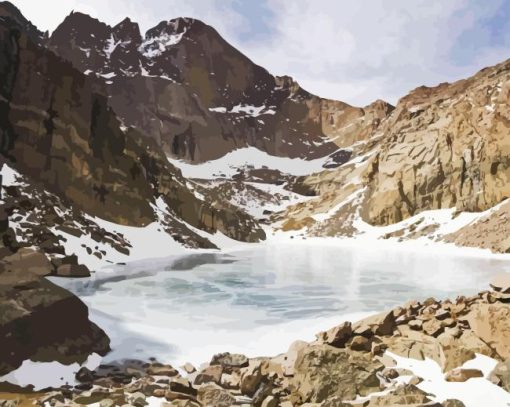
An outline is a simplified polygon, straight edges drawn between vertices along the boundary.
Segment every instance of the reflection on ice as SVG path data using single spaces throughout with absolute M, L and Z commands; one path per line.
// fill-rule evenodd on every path
M 372 247 L 350 247 L 280 244 L 270 244 L 227 254 L 201 253 L 179 258 L 144 261 L 97 273 L 91 280 L 58 280 L 83 298 L 90 307 L 92 318 L 111 335 L 113 350 L 107 359 L 155 357 L 175 365 L 188 361 L 198 364 L 209 359 L 213 353 L 222 351 L 241 352 L 249 356 L 274 354 L 285 351 L 294 339 L 312 340 L 316 332 L 330 327 L 346 319 L 357 319 L 364 314 L 395 306 L 410 299 L 422 299 L 433 296 L 438 298 L 473 293 L 486 288 L 491 275 L 509 267 L 504 261 L 486 258 L 463 257 L 444 253 L 433 256 L 429 253 L 410 252 Z

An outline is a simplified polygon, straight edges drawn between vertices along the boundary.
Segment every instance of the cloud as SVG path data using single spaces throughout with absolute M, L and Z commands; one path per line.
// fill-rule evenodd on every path
M 380 97 L 393 103 L 410 90 L 423 84 L 432 85 L 469 76 L 482 67 L 500 62 L 510 56 L 510 4 L 504 0 L 361 0 L 352 1 L 332 0 L 258 0 L 144 0 L 67 0 L 58 7 L 51 7 L 39 0 L 14 0 L 24 14 L 41 28 L 53 30 L 72 9 L 85 12 L 112 25 L 128 16 L 139 23 L 143 32 L 162 20 L 182 16 L 196 17 L 213 26 L 230 42 L 253 60 L 275 74 L 293 76 L 306 89 L 321 96 L 339 99 L 357 105 L 365 105 Z
M 254 60 L 276 74 L 291 74 L 306 88 L 322 96 L 337 98 L 356 104 L 365 105 L 378 98 L 386 99 L 394 103 L 408 91 L 422 84 L 431 85 L 468 76 L 484 66 L 500 62 L 510 56 L 510 41 L 495 47 L 490 22 L 506 4 L 501 0 L 487 0 L 483 1 L 463 0 L 436 1 L 432 0 L 359 0 L 355 1 L 317 0 L 313 2 L 306 0 L 285 1 L 281 0 L 268 1 L 276 17 L 273 24 L 278 28 L 271 44 L 249 43 L 244 45 L 245 50 Z M 478 38 L 478 44 L 472 49 L 466 46 L 470 38 Z

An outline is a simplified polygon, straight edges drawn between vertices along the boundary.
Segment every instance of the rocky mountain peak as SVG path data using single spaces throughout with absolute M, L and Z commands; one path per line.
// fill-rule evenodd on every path
M 46 32 L 44 33 L 40 31 L 28 20 L 24 17 L 19 9 L 15 5 L 8 1 L 0 2 L 0 18 L 6 18 L 10 19 L 20 26 L 27 34 L 31 39 L 35 43 L 39 44 L 47 39 L 48 33 Z
M 140 31 L 138 23 L 132 21 L 127 17 L 119 23 L 113 27 L 112 32 L 114 36 L 115 40 L 120 41 L 124 43 L 130 42 L 134 43 L 137 47 L 140 46 L 143 40 Z

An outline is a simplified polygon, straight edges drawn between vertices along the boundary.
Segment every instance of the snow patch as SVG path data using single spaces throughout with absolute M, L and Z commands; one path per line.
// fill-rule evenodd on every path
M 222 178 L 230 178 L 239 172 L 239 170 L 247 167 L 258 169 L 264 168 L 278 170 L 284 173 L 297 176 L 307 175 L 324 170 L 323 166 L 329 157 L 325 157 L 313 160 L 307 160 L 299 158 L 292 158 L 273 156 L 254 147 L 244 147 L 233 151 L 218 159 L 198 164 L 191 164 L 179 159 L 168 157 L 169 162 L 181 170 L 184 177 L 189 178 L 209 179 Z
M 246 116 L 257 117 L 263 115 L 272 115 L 276 114 L 275 107 L 273 106 L 268 107 L 264 105 L 259 106 L 247 105 L 240 104 L 235 106 L 230 110 L 225 107 L 217 107 L 209 108 L 209 111 L 219 113 L 239 114 L 243 114 Z
M 478 369 L 483 372 L 484 378 L 474 378 L 470 379 L 465 382 L 446 382 L 445 376 L 440 367 L 436 362 L 428 358 L 422 361 L 413 359 L 409 359 L 387 352 L 387 354 L 397 362 L 396 368 L 406 369 L 412 371 L 415 375 L 424 379 L 417 387 L 426 392 L 435 395 L 431 398 L 437 402 L 442 402 L 448 399 L 456 399 L 462 401 L 466 407 L 477 407 L 490 405 L 492 407 L 507 407 L 510 402 L 510 394 L 498 386 L 490 382 L 487 378 L 496 365 L 497 361 L 486 356 L 477 354 L 475 358 L 465 363 L 461 368 Z

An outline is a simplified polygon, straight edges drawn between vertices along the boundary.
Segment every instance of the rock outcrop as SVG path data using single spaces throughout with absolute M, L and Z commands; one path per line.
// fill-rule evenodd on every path
M 4 256 L 0 261 L 0 349 L 0 377 L 20 366 L 27 359 L 37 362 L 47 362 L 56 361 L 68 365 L 75 362 L 82 363 L 93 353 L 104 355 L 109 351 L 109 340 L 105 333 L 88 319 L 88 309 L 76 296 L 43 278 L 52 273 L 52 265 L 43 253 L 29 249 L 22 248 L 10 254 L 8 248 L 2 247 Z

